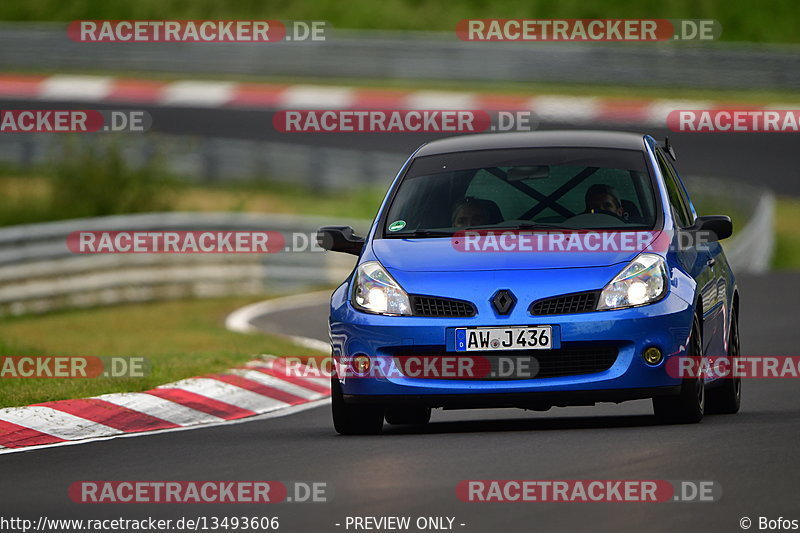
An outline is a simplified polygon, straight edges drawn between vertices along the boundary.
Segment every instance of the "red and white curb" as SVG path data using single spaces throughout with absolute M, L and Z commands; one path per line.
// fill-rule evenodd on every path
M 271 356 L 262 357 L 225 373 L 201 376 L 163 385 L 145 392 L 107 394 L 90 398 L 54 401 L 27 406 L 0 409 L 0 454 L 29 449 L 93 441 L 121 436 L 188 429 L 290 414 L 325 402 L 330 394 L 328 378 L 300 377 L 303 372 L 288 372 L 282 358 Z
M 221 107 L 255 109 L 417 109 L 533 111 L 541 121 L 576 123 L 595 123 L 600 122 L 654 126 L 665 126 L 668 113 L 678 109 L 709 109 L 730 107 L 731 103 L 653 99 L 648 100 L 619 98 L 579 97 L 552 95 L 525 96 L 470 92 L 410 90 L 313 85 L 288 85 L 190 80 L 173 82 L 94 76 L 59 75 L 43 76 L 0 75 L 0 98 L 52 101 L 72 101 L 217 108 Z M 779 109 L 793 106 L 747 106 L 748 109 Z

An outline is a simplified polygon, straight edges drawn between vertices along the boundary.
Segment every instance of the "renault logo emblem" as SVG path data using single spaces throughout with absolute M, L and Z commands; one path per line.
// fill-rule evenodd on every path
M 496 292 L 490 300 L 493 307 L 498 314 L 503 315 L 508 315 L 513 309 L 517 301 L 513 293 L 510 290 L 504 289 Z

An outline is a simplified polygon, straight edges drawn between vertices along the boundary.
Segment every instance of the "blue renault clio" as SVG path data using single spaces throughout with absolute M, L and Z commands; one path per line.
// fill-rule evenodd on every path
M 698 216 L 674 165 L 675 153 L 668 141 L 662 146 L 646 134 L 595 131 L 544 131 L 528 133 L 467 135 L 434 141 L 416 149 L 395 178 L 366 237 L 356 236 L 350 227 L 330 226 L 319 229 L 318 240 L 325 249 L 359 256 L 353 272 L 332 295 L 329 320 L 333 359 L 332 410 L 335 430 L 342 434 L 379 434 L 384 424 L 426 424 L 433 409 L 510 407 L 534 410 L 651 398 L 656 417 L 670 423 L 695 423 L 706 413 L 736 413 L 742 400 L 740 379 L 715 377 L 705 372 L 678 373 L 671 363 L 680 359 L 729 358 L 739 355 L 738 317 L 739 295 L 734 276 L 718 241 L 732 235 L 732 224 L 727 216 Z

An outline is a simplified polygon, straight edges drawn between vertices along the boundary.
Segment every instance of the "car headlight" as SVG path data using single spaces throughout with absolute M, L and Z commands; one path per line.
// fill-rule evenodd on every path
M 630 262 L 627 267 L 608 283 L 601 293 L 597 309 L 601 310 L 616 309 L 637 306 L 652 303 L 661 299 L 667 291 L 668 279 L 666 264 L 661 256 L 650 253 L 643 253 Z
M 352 300 L 353 305 L 360 310 L 372 313 L 391 315 L 411 315 L 411 307 L 408 295 L 389 274 L 379 262 L 369 261 L 358 266 L 355 275 L 355 282 Z

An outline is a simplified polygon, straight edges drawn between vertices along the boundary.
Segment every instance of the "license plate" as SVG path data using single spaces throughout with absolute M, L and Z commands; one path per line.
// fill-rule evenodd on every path
M 477 328 L 457 328 L 455 340 L 456 351 L 492 351 L 513 350 L 552 349 L 552 326 L 526 326 L 524 327 L 499 327 Z

